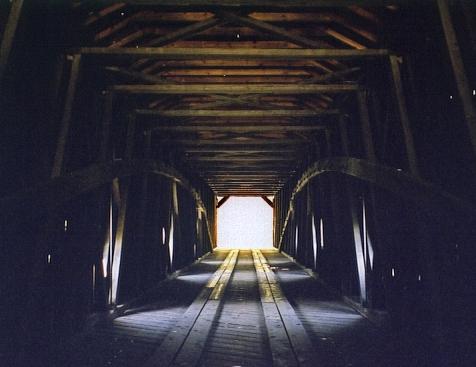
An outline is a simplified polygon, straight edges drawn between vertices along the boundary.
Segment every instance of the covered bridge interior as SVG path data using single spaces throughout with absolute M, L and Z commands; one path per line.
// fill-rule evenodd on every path
M 54 1 L 13 0 L 0 2 L 0 119 L 1 123 L 0 230 L 0 360 L 9 366 L 475 366 L 476 221 L 476 7 L 473 0 L 406 1 L 402 0 L 142 0 Z M 235 196 L 258 196 L 273 208 L 273 250 L 217 250 L 217 214 L 222 203 Z

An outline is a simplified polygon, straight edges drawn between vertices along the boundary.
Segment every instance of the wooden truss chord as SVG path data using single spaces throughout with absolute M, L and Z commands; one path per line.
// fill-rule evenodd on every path
M 202 109 L 170 110 L 153 110 L 139 109 L 135 111 L 138 115 L 145 116 L 170 117 L 206 117 L 243 118 L 282 117 L 315 117 L 323 115 L 332 115 L 339 114 L 340 110 L 335 109 L 324 110 L 326 109 L 313 110 L 309 109 L 305 110 L 301 109 L 285 109 L 263 110 L 218 110 Z
M 135 94 L 146 94 L 169 95 L 173 94 L 184 95 L 198 94 L 202 95 L 207 94 L 266 94 L 270 95 L 289 94 L 345 93 L 358 91 L 359 87 L 357 84 L 298 84 L 294 85 L 278 84 L 192 84 L 188 85 L 184 84 L 168 84 L 167 83 L 154 85 L 143 84 L 129 85 L 115 85 L 110 88 L 117 92 Z
M 249 48 L 208 48 L 204 47 L 196 48 L 192 47 L 188 48 L 145 47 L 135 48 L 128 48 L 85 47 L 72 50 L 72 53 L 82 54 L 86 56 L 94 56 L 132 58 L 138 59 L 143 58 L 155 58 L 163 60 L 283 60 L 287 61 L 296 60 L 343 60 L 382 57 L 389 55 L 389 51 L 385 49 L 366 49 L 362 50 L 348 49 L 326 49 L 322 48 L 314 49 L 291 49 L 269 48 L 265 49 Z
M 98 0 L 97 3 L 107 4 L 124 3 L 133 5 L 148 6 L 155 6 L 159 5 L 165 7 L 191 9 L 198 9 L 202 10 L 209 9 L 229 8 L 240 9 L 244 7 L 256 8 L 279 9 L 307 9 L 331 7 L 368 6 L 378 6 L 402 4 L 408 4 L 413 2 L 410 0 L 318 0 L 241 0 L 237 1 L 233 0 L 189 0 L 185 1 L 179 0 L 161 0 L 158 4 L 158 0 Z

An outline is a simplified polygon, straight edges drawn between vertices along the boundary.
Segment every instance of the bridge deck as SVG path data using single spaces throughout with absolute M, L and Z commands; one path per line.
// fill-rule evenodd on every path
M 338 297 L 327 291 L 324 286 L 284 255 L 272 250 L 233 250 L 229 251 L 216 251 L 179 274 L 176 278 L 165 281 L 150 298 L 150 302 L 115 319 L 100 322 L 80 335 L 56 348 L 53 359 L 49 365 L 64 366 L 366 366 L 423 366 L 431 362 L 417 358 L 424 353 L 399 342 L 397 336 L 389 332 L 390 328 L 375 325 Z

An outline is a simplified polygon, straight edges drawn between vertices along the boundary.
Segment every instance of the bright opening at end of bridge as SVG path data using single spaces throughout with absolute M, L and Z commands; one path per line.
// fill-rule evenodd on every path
M 269 204 L 261 197 L 242 197 L 232 196 L 218 208 L 217 222 L 218 248 L 238 248 L 242 249 L 257 248 L 273 248 L 273 210 Z

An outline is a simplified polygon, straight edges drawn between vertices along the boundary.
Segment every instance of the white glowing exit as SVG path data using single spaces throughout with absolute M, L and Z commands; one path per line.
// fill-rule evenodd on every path
M 273 209 L 260 197 L 230 197 L 218 210 L 217 220 L 218 240 L 218 247 L 225 248 L 268 248 L 272 247 L 273 221 Z

